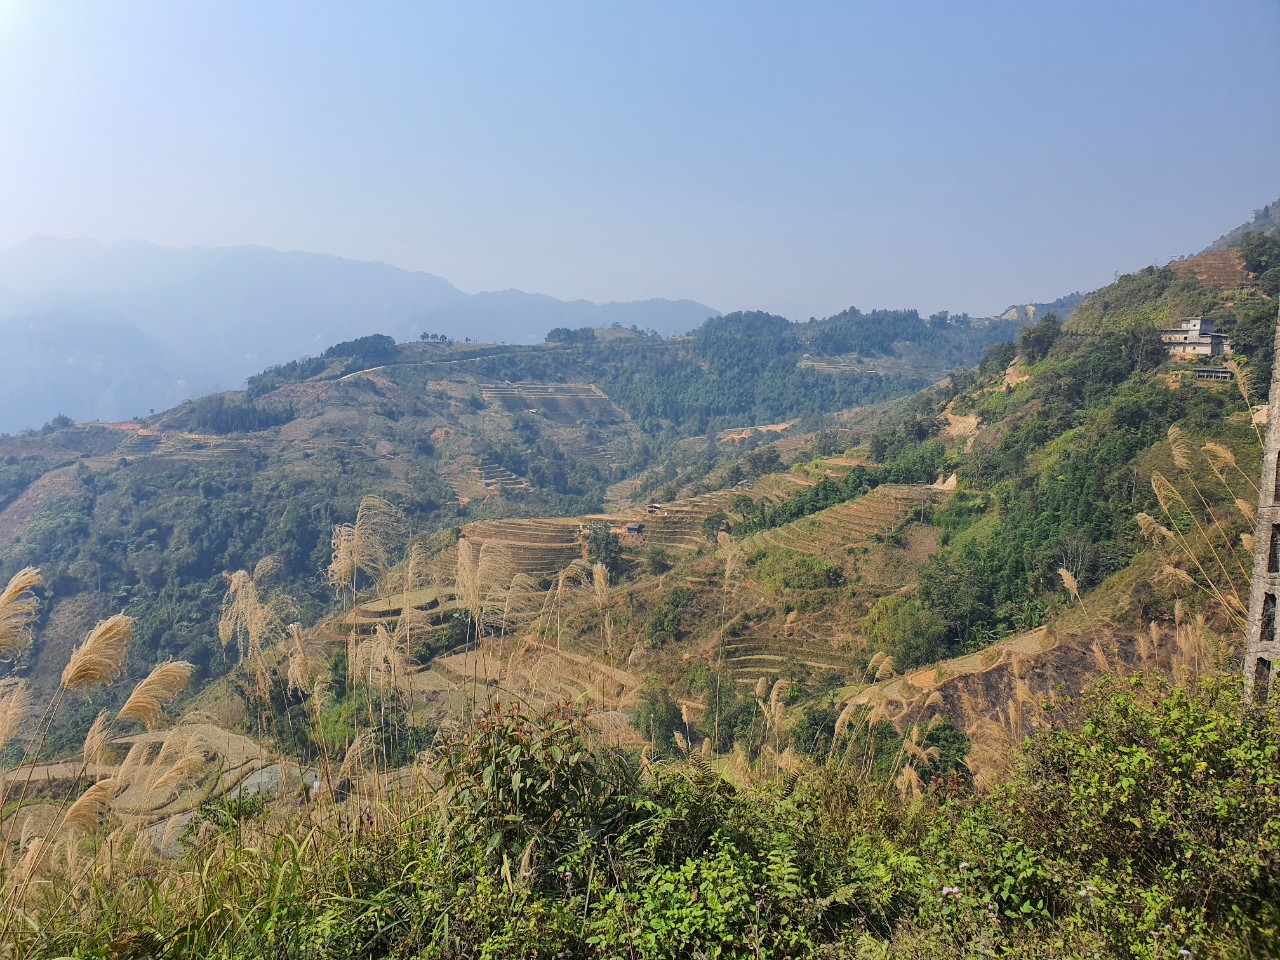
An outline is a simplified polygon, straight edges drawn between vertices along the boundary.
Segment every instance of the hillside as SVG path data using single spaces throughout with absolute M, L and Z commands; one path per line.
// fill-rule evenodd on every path
M 544 344 L 521 346 L 422 341 L 397 345 L 387 336 L 364 337 L 253 376 L 245 392 L 212 395 L 136 421 L 51 425 L 41 434 L 0 439 L 0 574 L 38 564 L 51 587 L 43 639 L 24 664 L 39 686 L 53 681 L 73 642 L 104 610 L 123 607 L 139 619 L 135 670 L 159 656 L 182 657 L 208 676 L 222 669 L 212 631 L 226 572 L 251 568 L 266 555 L 280 559 L 277 588 L 294 596 L 307 623 L 319 617 L 333 597 L 317 573 L 328 564 L 332 527 L 353 520 L 362 497 L 376 495 L 396 503 L 419 538 L 491 517 L 572 516 L 600 512 L 611 492 L 629 486 L 633 503 L 731 454 L 731 444 L 699 439 L 742 424 L 819 424 L 827 414 L 912 390 L 953 366 L 974 362 L 984 345 L 1013 332 L 1013 324 L 930 324 L 911 312 L 851 312 L 800 326 L 758 313 L 708 322 L 690 337 L 669 339 L 622 330 L 560 329 Z M 886 372 L 817 371 L 805 364 L 824 350 L 869 357 Z M 892 373 L 895 356 L 912 356 L 914 375 Z

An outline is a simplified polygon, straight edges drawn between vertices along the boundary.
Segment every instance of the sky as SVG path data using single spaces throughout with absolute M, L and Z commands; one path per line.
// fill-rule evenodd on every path
M 721 310 L 764 309 L 796 319 L 828 315 L 851 305 L 991 314 L 1007 306 L 1100 287 L 1121 273 L 1197 251 L 1280 194 L 1280 4 L 1274 0 L 1071 2 L 851 2 L 395 3 L 0 0 L 0 249 L 34 236 L 147 239 L 167 246 L 255 244 L 381 261 L 442 276 L 467 292 L 514 288 L 570 299 L 692 298 Z

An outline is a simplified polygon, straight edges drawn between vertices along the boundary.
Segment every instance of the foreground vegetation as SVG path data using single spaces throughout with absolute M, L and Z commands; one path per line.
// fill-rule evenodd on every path
M 1138 674 L 1112 678 L 1082 697 L 1047 704 L 1044 729 L 1025 742 L 1012 773 L 995 789 L 979 796 L 959 771 L 934 771 L 918 791 L 877 777 L 850 724 L 819 763 L 726 776 L 724 760 L 694 754 L 658 763 L 608 747 L 568 705 L 537 713 L 495 705 L 439 740 L 414 780 L 391 786 L 370 756 L 343 799 L 321 786 L 308 797 L 245 796 L 206 806 L 190 824 L 180 860 L 159 860 L 143 840 L 70 825 L 55 854 L 5 866 L 4 956 L 477 957 L 1233 957 L 1267 956 L 1280 940 L 1280 781 L 1276 765 L 1280 726 L 1276 710 L 1249 702 L 1236 682 L 1206 676 L 1178 684 Z M 889 763 L 891 773 L 915 763 L 917 747 L 906 740 Z

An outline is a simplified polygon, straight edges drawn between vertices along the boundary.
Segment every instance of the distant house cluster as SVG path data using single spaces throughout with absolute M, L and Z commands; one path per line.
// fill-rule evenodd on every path
M 1231 345 L 1225 334 L 1216 333 L 1214 319 L 1206 317 L 1181 318 L 1177 327 L 1163 328 L 1158 331 L 1165 346 L 1171 356 L 1175 358 L 1190 359 L 1200 357 L 1214 357 L 1230 354 L 1232 350 Z

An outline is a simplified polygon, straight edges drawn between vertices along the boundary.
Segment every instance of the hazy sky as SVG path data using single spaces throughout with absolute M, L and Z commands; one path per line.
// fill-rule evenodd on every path
M 622 3 L 343 3 L 0 0 L 0 248 L 37 234 L 110 240 L 135 236 L 167 245 L 252 243 L 379 260 L 441 275 L 468 292 L 515 287 L 570 298 L 691 297 L 723 310 L 760 307 L 799 319 L 857 305 L 989 313 L 1015 301 L 1039 300 L 1108 283 L 1113 274 L 1197 250 L 1280 194 L 1280 4 L 1274 0 L 1050 2 Z

